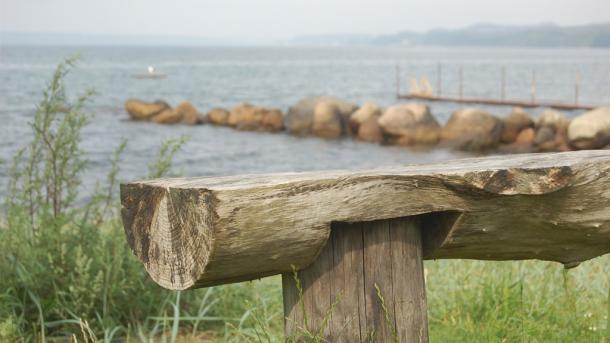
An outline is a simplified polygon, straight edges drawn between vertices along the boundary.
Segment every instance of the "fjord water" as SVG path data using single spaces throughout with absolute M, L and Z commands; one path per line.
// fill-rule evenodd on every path
M 89 87 L 98 91 L 89 110 L 96 115 L 84 131 L 83 146 L 91 166 L 85 176 L 85 186 L 93 187 L 94 181 L 103 178 L 108 169 L 108 159 L 123 137 L 129 140 L 123 159 L 122 180 L 146 176 L 148 162 L 153 160 L 161 142 L 168 138 L 186 135 L 191 138 L 175 159 L 176 169 L 184 175 L 193 176 L 313 170 L 318 169 L 355 169 L 446 160 L 463 155 L 445 150 L 412 151 L 405 148 L 373 145 L 347 139 L 332 141 L 279 134 L 240 132 L 212 126 L 167 126 L 128 121 L 123 105 L 127 98 L 150 100 L 163 99 L 175 105 L 184 100 L 191 101 L 202 113 L 214 107 L 231 107 L 242 101 L 284 109 L 304 97 L 325 94 L 341 97 L 355 102 L 374 101 L 384 106 L 396 103 L 396 65 L 400 65 L 402 90 L 407 92 L 411 77 L 426 78 L 436 87 L 438 63 L 442 65 L 442 89 L 444 94 L 458 94 L 458 69 L 463 68 L 464 92 L 465 96 L 500 97 L 501 67 L 506 67 L 506 93 L 509 98 L 530 99 L 532 72 L 536 73 L 536 98 L 573 102 L 575 73 L 581 74 L 580 102 L 610 105 L 610 50 L 569 49 L 365 47 L 75 47 L 30 47 L 0 46 L 0 159 L 9 160 L 15 151 L 31 137 L 29 125 L 44 87 L 56 65 L 64 58 L 78 53 L 82 58 L 67 80 L 68 94 L 77 95 Z M 431 111 L 443 123 L 459 105 L 433 102 Z M 137 79 L 132 76 L 144 72 L 149 64 L 168 76 L 164 80 Z M 511 109 L 500 107 L 484 107 L 501 117 Z M 0 167 L 0 186 L 5 189 L 7 165 Z M 569 117 L 579 114 L 571 111 Z

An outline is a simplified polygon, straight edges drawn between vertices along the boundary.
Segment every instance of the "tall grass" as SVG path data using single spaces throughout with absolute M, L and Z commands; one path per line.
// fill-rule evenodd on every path
M 5 161 L 0 167 L 10 169 L 10 187 L 3 200 L 3 213 L 0 219 L 0 342 L 74 340 L 85 342 L 102 341 L 152 341 L 283 342 L 283 320 L 280 278 L 276 277 L 232 285 L 181 292 L 164 290 L 154 284 L 127 247 L 118 213 L 116 190 L 120 174 L 121 155 L 128 142 L 117 142 L 116 153 L 109 157 L 108 178 L 98 183 L 95 193 L 84 203 L 80 199 L 80 177 L 88 162 L 80 148 L 81 130 L 92 116 L 84 111 L 93 91 L 71 100 L 66 96 L 64 78 L 74 64 L 74 59 L 58 65 L 44 93 L 31 126 L 31 142 L 18 152 L 12 163 Z M 430 261 L 425 263 L 426 270 L 431 339 L 437 342 L 610 342 L 609 314 L 610 310 L 610 257 L 606 256 L 583 264 L 575 269 L 565 272 L 559 264 L 543 262 Z M 158 177 L 171 173 L 171 158 L 185 141 L 181 137 L 164 143 L 150 165 L 149 176 Z M 312 340 L 319 341 L 318 335 L 312 335 Z

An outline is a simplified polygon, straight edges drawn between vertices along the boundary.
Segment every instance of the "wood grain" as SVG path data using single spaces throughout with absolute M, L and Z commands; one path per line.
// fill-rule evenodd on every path
M 350 224 L 344 223 L 333 223 L 329 241 L 315 261 L 309 266 L 298 272 L 296 280 L 291 272 L 283 274 L 284 305 L 286 320 L 285 333 L 289 340 L 312 341 L 312 335 L 321 341 L 336 342 L 427 342 L 428 338 L 421 234 L 420 233 L 421 219 L 415 217 Z M 296 281 L 300 282 L 303 292 L 301 296 Z
M 129 183 L 121 185 L 122 215 L 128 242 L 153 279 L 162 286 L 173 289 L 193 288 L 249 280 L 302 268 L 311 264 L 327 243 L 332 222 L 364 222 L 425 214 L 427 219 L 422 219 L 424 258 L 464 258 L 498 260 L 535 259 L 558 261 L 569 266 L 610 252 L 610 151 L 599 150 L 548 154 L 529 154 L 466 159 L 430 165 L 418 165 L 363 171 L 334 171 L 217 177 L 160 179 Z

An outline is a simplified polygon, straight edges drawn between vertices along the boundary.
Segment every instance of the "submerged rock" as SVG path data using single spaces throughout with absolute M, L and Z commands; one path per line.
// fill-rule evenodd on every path
M 170 106 L 164 101 L 159 100 L 153 103 L 146 102 L 136 99 L 130 99 L 125 102 L 125 108 L 129 115 L 130 115 L 131 119 L 141 121 L 146 120 L 150 120 L 154 116 L 165 110 L 170 109 Z
M 610 107 L 603 107 L 586 112 L 573 119 L 568 127 L 568 136 L 570 145 L 577 149 L 597 149 L 602 148 L 610 144 Z
M 502 132 L 503 125 L 501 120 L 490 113 L 478 109 L 470 108 L 454 112 L 445 126 L 442 131 L 442 140 L 448 145 L 463 150 L 480 151 L 495 148 L 499 144 Z

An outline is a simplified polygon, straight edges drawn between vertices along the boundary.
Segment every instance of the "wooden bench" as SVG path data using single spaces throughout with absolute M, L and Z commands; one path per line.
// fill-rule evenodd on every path
M 610 151 L 580 151 L 564 153 L 516 155 L 466 159 L 430 165 L 419 165 L 364 171 L 333 171 L 216 177 L 160 179 L 128 183 L 121 186 L 122 216 L 128 242 L 154 281 L 166 288 L 179 290 L 246 281 L 282 273 L 286 336 L 295 337 L 302 329 L 318 332 L 329 341 L 375 341 L 428 342 L 423 259 L 457 258 L 492 260 L 538 259 L 561 262 L 569 269 L 587 260 L 610 252 Z

